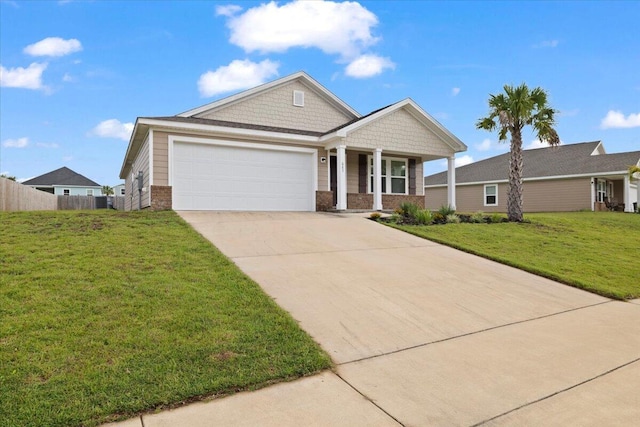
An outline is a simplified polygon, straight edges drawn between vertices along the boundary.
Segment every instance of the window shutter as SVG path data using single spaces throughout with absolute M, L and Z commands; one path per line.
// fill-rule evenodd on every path
M 359 188 L 358 193 L 367 193 L 367 181 L 368 175 L 367 166 L 368 168 L 367 161 L 367 154 L 359 154 L 358 162 L 359 164 Z
M 414 159 L 408 159 L 409 173 L 409 194 L 411 195 L 415 195 L 416 193 L 416 160 Z
M 294 90 L 293 93 L 293 105 L 296 106 L 303 107 L 304 105 L 304 92 L 302 91 Z

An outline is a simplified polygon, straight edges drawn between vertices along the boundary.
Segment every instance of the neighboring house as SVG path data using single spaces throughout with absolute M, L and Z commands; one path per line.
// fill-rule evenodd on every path
M 36 189 L 57 195 L 71 195 L 94 196 L 102 196 L 102 188 L 99 184 L 80 174 L 66 167 L 61 168 L 53 171 L 33 178 L 22 183 L 24 185 L 30 186 Z
M 628 168 L 632 165 L 640 165 L 640 151 L 606 154 L 603 144 L 597 141 L 530 150 L 524 150 L 523 167 L 523 207 L 526 212 L 592 210 L 604 210 L 610 207 L 629 212 L 633 212 L 633 204 L 639 200 L 640 186 L 637 179 L 629 179 Z M 456 168 L 455 172 L 457 203 L 457 210 L 464 211 L 507 212 L 509 152 L 501 155 Z M 427 208 L 434 209 L 447 204 L 446 191 L 447 179 L 446 172 L 424 177 L 425 191 L 425 204 Z
M 362 116 L 303 71 L 174 116 L 137 118 L 119 177 L 125 179 L 126 209 L 146 208 L 184 210 L 206 210 L 307 211 L 337 209 L 393 209 L 405 200 L 424 205 L 422 181 L 424 161 L 445 158 L 453 165 L 455 153 L 467 150 L 466 146 L 411 100 L 407 99 Z M 136 184 L 142 175 L 141 185 Z
M 125 195 L 125 184 L 119 184 L 113 187 L 114 194 L 113 192 L 114 197 L 115 196 L 124 197 Z

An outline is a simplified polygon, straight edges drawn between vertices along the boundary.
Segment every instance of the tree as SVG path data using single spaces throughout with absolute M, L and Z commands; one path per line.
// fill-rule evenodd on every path
M 103 185 L 102 188 L 102 194 L 108 196 L 113 195 L 114 191 L 112 187 L 107 185 Z
M 16 181 L 16 177 L 15 176 L 11 176 L 7 174 L 0 174 L 1 179 L 2 178 L 5 178 L 12 181 Z
M 636 173 L 637 175 L 638 173 L 638 179 L 640 179 L 640 166 L 635 165 L 633 166 L 629 166 L 628 171 L 630 180 L 631 179 L 632 179 Z
M 560 145 L 560 139 L 554 127 L 554 116 L 556 111 L 547 104 L 547 93 L 539 87 L 531 90 L 524 83 L 517 87 L 509 85 L 504 85 L 504 93 L 496 95 L 491 94 L 488 102 L 490 109 L 488 116 L 480 119 L 476 124 L 476 128 L 490 131 L 499 130 L 499 141 L 506 141 L 509 134 L 510 138 L 509 185 L 507 203 L 507 212 L 509 221 L 521 222 L 523 218 L 522 197 L 523 156 L 522 149 L 522 129 L 526 126 L 532 126 L 537 138 L 542 142 L 555 146 Z

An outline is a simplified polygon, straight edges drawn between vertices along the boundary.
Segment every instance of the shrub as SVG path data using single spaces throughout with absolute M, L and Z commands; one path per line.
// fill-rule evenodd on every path
M 389 218 L 388 216 L 388 221 L 392 223 L 398 223 L 401 221 L 402 217 L 396 210 Z
M 446 216 L 446 223 L 451 223 L 456 224 L 460 223 L 460 219 L 459 216 L 454 213 L 452 213 Z
M 440 224 L 442 224 L 446 223 L 446 217 L 445 217 L 439 212 L 437 212 L 433 214 L 433 223 Z
M 415 216 L 415 220 L 418 225 L 428 225 L 432 223 L 433 221 L 433 215 L 430 210 L 418 210 L 418 211 Z
M 416 214 L 420 211 L 420 208 L 416 204 L 408 202 L 404 202 L 400 204 L 400 208 L 402 211 L 404 216 L 410 218 L 414 219 L 416 218 Z
M 377 221 L 381 218 L 381 214 L 378 212 L 374 212 L 370 214 L 370 219 Z
M 485 217 L 483 212 L 482 211 L 478 211 L 471 215 L 470 222 L 475 223 L 481 223 L 485 222 Z
M 439 208 L 438 213 L 439 213 L 444 217 L 446 218 L 447 216 L 455 213 L 455 209 L 454 209 L 449 205 L 443 205 Z
M 492 213 L 488 218 L 488 222 L 491 223 L 498 223 L 502 222 L 504 217 L 501 214 L 497 213 Z

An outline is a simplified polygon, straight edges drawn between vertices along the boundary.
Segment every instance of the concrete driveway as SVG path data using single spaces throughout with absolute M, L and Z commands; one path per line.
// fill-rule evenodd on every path
M 144 417 L 144 427 L 167 425 L 212 425 L 219 422 L 238 425 L 337 425 L 637 425 L 640 421 L 640 305 L 609 300 L 388 228 L 354 214 L 179 212 L 182 217 L 238 265 L 299 322 L 301 326 L 330 354 L 336 364 L 335 371 L 254 392 Z

